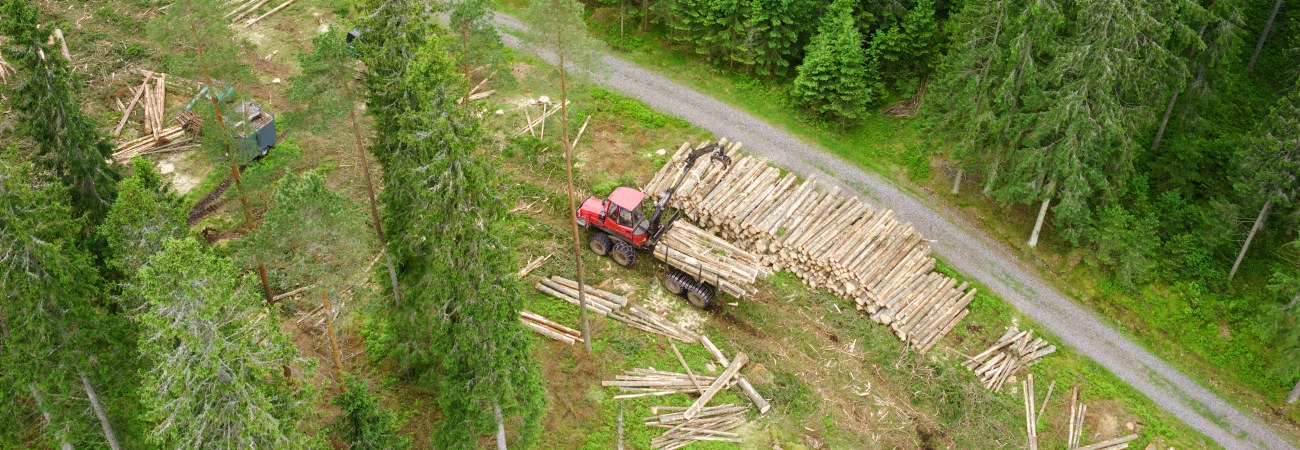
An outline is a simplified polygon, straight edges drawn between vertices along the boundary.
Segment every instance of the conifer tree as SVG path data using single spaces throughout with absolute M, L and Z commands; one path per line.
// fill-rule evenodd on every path
M 537 441 L 544 398 L 538 371 L 530 357 L 530 341 L 518 322 L 521 288 L 509 275 L 515 267 L 510 250 L 500 243 L 498 224 L 507 212 L 494 193 L 493 172 L 475 153 L 483 138 L 477 122 L 454 103 L 460 95 L 452 61 L 436 41 L 429 41 L 412 62 L 408 80 L 423 108 L 404 117 L 399 137 L 409 151 L 395 162 L 390 185 L 384 191 L 387 219 L 397 239 L 389 244 L 403 266 L 401 277 L 407 299 L 395 318 L 401 362 L 411 376 L 436 386 L 442 419 L 435 431 L 434 440 L 441 449 L 471 447 L 479 436 L 495 432 L 503 440 L 504 424 L 514 416 L 521 419 L 519 444 L 528 446 Z
M 1010 27 L 1006 0 L 977 0 L 967 3 L 960 13 L 950 18 L 948 24 L 952 37 L 949 55 L 943 60 L 929 100 L 924 103 L 922 113 L 930 118 L 925 125 L 932 140 L 951 143 L 950 154 L 959 167 L 951 192 L 957 195 L 965 171 L 980 166 L 975 162 L 985 160 L 996 144 L 993 134 L 988 132 L 994 125 L 996 112 L 992 106 L 996 73 L 991 70 L 1005 58 L 1007 39 L 1003 29 Z
M 492 23 L 493 14 L 488 0 L 462 0 L 453 4 L 449 19 L 450 30 L 456 35 L 455 44 L 451 49 L 465 78 L 465 96 L 462 103 L 468 105 L 469 92 L 473 87 L 471 76 L 471 68 L 479 66 L 488 66 L 488 72 L 497 77 L 498 84 L 513 76 L 505 65 L 504 48 L 500 35 Z
M 322 176 L 313 172 L 308 172 L 301 175 L 290 173 L 277 182 L 272 198 L 272 206 L 263 216 L 262 225 L 251 233 L 243 244 L 241 254 L 250 260 L 264 261 L 268 268 L 268 278 L 279 293 L 301 286 L 316 284 L 320 290 L 331 295 L 340 295 L 347 289 L 351 274 L 366 264 L 370 248 L 361 213 L 350 200 L 326 187 Z
M 1046 70 L 1054 93 L 1034 124 L 1031 144 L 1017 151 L 1011 177 L 1000 196 L 1021 201 L 1042 201 L 1042 207 L 1027 245 L 1035 247 L 1050 202 L 1055 200 L 1054 222 L 1067 240 L 1077 243 L 1093 222 L 1093 205 L 1111 201 L 1133 171 L 1134 138 L 1138 129 L 1152 121 L 1151 106 L 1172 89 L 1160 82 L 1174 78 L 1185 70 L 1177 55 L 1165 48 L 1172 26 L 1160 23 L 1157 5 L 1151 2 L 1123 2 L 1117 0 L 1080 3 L 1074 14 L 1072 37 L 1065 42 Z
M 240 275 L 240 270 L 229 259 L 208 254 L 193 237 L 180 240 L 170 239 L 139 273 L 139 286 L 134 292 L 149 306 L 139 317 L 142 330 L 139 352 L 148 364 L 142 388 L 147 420 L 154 425 L 148 436 L 150 442 L 160 447 L 173 448 L 241 447 L 248 448 L 313 448 L 319 443 L 304 431 L 316 396 L 309 383 L 296 380 L 293 374 L 304 374 L 305 364 L 280 326 L 275 312 L 258 306 L 256 282 Z
M 1260 211 L 1247 236 L 1229 273 L 1229 281 L 1234 277 L 1256 233 L 1262 229 L 1271 209 L 1276 205 L 1291 206 L 1300 192 L 1300 120 L 1300 89 L 1293 89 L 1290 94 L 1281 98 L 1262 123 L 1260 136 L 1251 139 L 1251 145 L 1243 151 L 1241 177 L 1237 186 L 1251 203 L 1263 201 Z
M 159 71 L 187 79 L 203 81 L 207 75 L 227 83 L 253 81 L 252 72 L 241 61 L 242 46 L 233 28 L 222 18 L 228 10 L 222 3 L 208 0 L 178 0 L 171 3 L 159 18 L 147 21 L 146 31 L 150 39 L 160 46 L 163 64 Z M 199 57 L 199 47 L 196 43 L 202 45 L 203 58 Z
M 336 33 L 325 33 L 313 38 L 313 53 L 300 53 L 298 57 L 302 73 L 290 78 L 288 94 L 290 99 L 307 103 L 310 107 L 304 110 L 319 117 L 318 126 L 324 126 L 332 118 L 341 116 L 343 109 L 347 111 L 364 181 L 367 191 L 371 225 L 381 246 L 386 246 L 387 241 L 379 214 L 374 185 L 372 181 L 369 159 L 366 154 L 360 129 L 356 115 L 356 99 L 353 84 L 356 74 L 356 60 L 343 38 Z M 390 284 L 388 288 L 392 291 L 395 303 L 400 304 L 400 289 L 397 283 L 396 265 L 391 253 L 385 252 Z
M 424 3 L 416 0 L 368 0 L 358 7 L 367 13 L 359 23 L 362 33 L 361 39 L 352 42 L 365 67 L 361 83 L 365 90 L 368 114 L 374 119 L 373 126 L 375 133 L 368 148 L 380 166 L 386 186 L 393 157 L 406 152 L 404 144 L 397 138 L 400 120 L 412 110 L 423 106 L 415 102 L 416 93 L 407 86 L 407 70 L 416 53 L 430 37 L 440 33 Z
M 938 23 L 934 17 L 935 13 L 933 0 L 919 0 L 898 25 L 877 32 L 872 41 L 872 48 L 879 53 L 880 71 L 887 78 L 899 83 L 915 80 L 928 75 L 937 62 L 939 41 Z M 909 96 L 913 92 L 898 92 Z
M 0 300 L 0 336 L 3 349 L 0 353 L 0 381 L 6 385 L 5 392 L 29 392 L 44 421 L 44 438 L 63 447 L 107 444 L 114 449 L 121 448 L 105 404 L 116 399 L 99 397 L 99 372 L 123 363 L 114 352 L 113 340 L 120 328 L 114 317 L 99 314 L 99 277 L 90 254 L 77 246 L 82 226 L 80 217 L 73 214 L 66 189 L 60 185 L 47 185 L 36 190 L 29 166 L 10 166 L 0 160 Z
M 590 71 L 600 68 L 601 42 L 589 36 L 583 17 L 583 5 L 576 0 L 532 0 L 527 18 L 529 28 L 527 39 L 533 44 L 532 48 L 540 53 L 548 53 L 559 59 L 555 66 L 560 74 L 562 142 L 566 158 L 567 190 L 571 217 L 577 217 L 577 200 L 573 180 L 573 149 L 569 137 L 569 119 L 567 114 L 569 70 L 566 64 Z M 586 351 L 591 352 L 591 331 L 589 325 L 584 287 L 581 238 L 577 224 L 574 220 L 571 224 L 576 265 L 580 307 L 581 326 Z
M 342 434 L 343 439 L 353 450 L 402 450 L 411 448 L 411 438 L 400 434 L 402 420 L 395 412 L 379 405 L 381 397 L 373 393 L 362 377 L 346 374 L 343 383 L 343 391 L 331 400 L 332 404 L 342 409 L 343 413 L 333 426 L 335 431 Z
M 1168 47 L 1177 54 L 1183 54 L 1190 80 L 1171 80 L 1169 84 L 1173 90 L 1165 109 L 1150 148 L 1153 153 L 1158 149 L 1179 98 L 1186 92 L 1203 102 L 1214 97 L 1215 82 L 1223 79 L 1223 67 L 1235 61 L 1243 41 L 1241 37 L 1241 17 L 1235 1 L 1215 1 L 1205 7 L 1189 2 L 1176 9 L 1167 20 L 1174 20 L 1187 25 L 1174 27 Z M 1197 118 L 1193 108 L 1188 107 L 1190 117 Z M 1194 36 L 1189 32 L 1192 27 L 1196 29 Z
M 876 58 L 864 51 L 862 37 L 854 23 L 850 0 L 835 0 L 820 23 L 818 33 L 809 44 L 802 64 L 797 69 L 798 74 L 790 91 L 791 96 L 796 102 L 817 115 L 838 121 L 843 125 L 866 115 L 866 105 L 878 98 L 878 79 Z
M 122 273 L 128 279 L 132 278 L 153 254 L 161 250 L 163 242 L 169 238 L 179 238 L 185 235 L 185 213 L 179 206 L 178 199 L 153 166 L 144 157 L 132 160 L 133 174 L 118 184 L 118 197 L 98 231 L 108 244 L 109 252 L 107 266 Z M 134 312 L 140 304 L 125 305 L 128 312 Z
M 39 6 L 20 0 L 6 0 L 0 7 L 0 34 L 9 39 L 4 50 L 7 58 L 24 77 L 21 83 L 12 88 L 9 101 L 18 114 L 18 132 L 32 138 L 37 145 L 36 162 L 71 190 L 74 214 L 86 214 L 93 224 L 102 220 L 115 196 L 114 186 L 121 175 L 106 162 L 112 153 L 112 146 L 98 130 L 93 120 L 83 113 L 79 98 L 81 81 L 58 51 L 46 45 L 52 27 L 40 27 Z

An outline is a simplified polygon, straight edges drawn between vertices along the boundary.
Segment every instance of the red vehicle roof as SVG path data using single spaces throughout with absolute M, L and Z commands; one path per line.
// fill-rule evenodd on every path
M 618 187 L 609 195 L 609 200 L 621 207 L 628 210 L 635 210 L 645 198 L 645 194 L 635 189 L 624 187 Z

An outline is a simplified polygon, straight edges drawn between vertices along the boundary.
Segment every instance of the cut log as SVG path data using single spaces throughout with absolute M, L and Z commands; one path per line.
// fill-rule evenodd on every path
M 683 413 L 683 417 L 687 420 L 691 420 L 697 416 L 708 401 L 725 387 L 731 378 L 734 377 L 748 360 L 748 357 L 740 352 L 726 369 L 704 392 L 696 402 Z

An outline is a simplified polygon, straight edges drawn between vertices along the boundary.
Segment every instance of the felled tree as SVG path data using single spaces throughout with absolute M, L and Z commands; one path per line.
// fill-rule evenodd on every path
M 155 445 L 170 448 L 242 447 L 247 448 L 310 448 L 318 442 L 304 432 L 316 396 L 309 383 L 297 383 L 290 373 L 302 373 L 305 364 L 281 327 L 275 312 L 258 306 L 256 282 L 240 275 L 240 270 L 229 259 L 205 253 L 202 245 L 190 237 L 183 240 L 171 239 L 139 272 L 138 294 L 149 306 L 139 318 L 141 326 L 140 354 L 149 366 L 143 374 L 142 396 L 146 407 L 145 417 L 154 425 L 147 438 Z
M 601 42 L 589 36 L 583 17 L 583 5 L 576 0 L 532 0 L 526 17 L 528 28 L 527 40 L 543 59 L 549 54 L 559 60 L 555 65 L 560 75 L 562 140 L 566 158 L 567 190 L 571 217 L 577 217 L 577 200 L 573 180 L 573 149 L 569 137 L 569 119 L 567 115 L 568 64 L 590 71 L 599 68 Z M 581 237 L 576 221 L 571 222 L 579 297 L 581 324 L 585 350 L 592 352 L 591 337 L 584 286 Z
M 1263 199 L 1263 204 L 1229 273 L 1229 281 L 1234 277 L 1256 233 L 1262 229 L 1270 211 L 1277 203 L 1289 207 L 1300 193 L 1300 133 L 1300 89 L 1293 89 L 1290 94 L 1281 98 L 1262 122 L 1261 134 L 1251 140 L 1251 145 L 1244 150 L 1242 156 L 1242 176 L 1236 186 L 1247 196 L 1247 200 L 1257 202 Z
M 0 160 L 0 301 L 0 336 L 3 349 L 0 353 L 0 382 L 6 384 L 5 392 L 28 392 L 43 418 L 44 436 L 48 443 L 58 442 L 64 447 L 108 444 L 113 449 L 121 448 L 94 379 L 95 372 L 112 370 L 115 365 L 124 363 L 114 355 L 130 351 L 113 345 L 120 326 L 115 317 L 98 314 L 99 276 L 95 269 L 92 255 L 77 246 L 82 227 L 81 220 L 73 214 L 65 187 L 55 184 L 36 189 L 31 186 L 33 179 L 27 166 L 13 167 Z
M 110 210 L 104 222 L 97 231 L 106 240 L 109 250 L 107 266 L 121 272 L 126 278 L 133 278 L 140 267 L 144 266 L 152 255 L 162 249 L 163 242 L 168 238 L 178 238 L 185 235 L 185 212 L 178 207 L 177 200 L 169 185 L 164 183 L 157 171 L 148 161 L 137 157 L 133 162 L 133 174 L 119 183 L 117 199 Z M 126 309 L 131 312 L 141 306 L 132 302 Z
M 65 59 L 58 56 L 58 51 L 45 45 L 51 34 L 51 27 L 39 27 L 39 6 L 22 0 L 7 0 L 0 7 L 0 33 L 9 39 L 4 50 L 6 57 L 25 78 L 10 91 L 9 102 L 17 112 L 19 133 L 31 137 L 37 145 L 36 161 L 62 183 L 71 188 L 74 214 L 87 214 L 93 224 L 102 220 L 115 196 L 114 186 L 121 175 L 106 162 L 112 153 L 112 146 L 98 130 L 98 126 L 84 113 L 79 98 L 81 83 Z
M 369 160 L 364 149 L 363 139 L 357 119 L 355 106 L 356 100 L 353 84 L 355 73 L 355 58 L 347 47 L 343 38 L 336 33 L 325 33 L 313 38 L 313 52 L 298 54 L 302 74 L 290 77 L 289 99 L 305 102 L 311 107 L 305 109 L 309 114 L 314 113 L 322 126 L 341 114 L 343 109 L 347 111 L 364 181 L 366 185 L 372 225 L 380 246 L 385 246 L 387 241 L 379 215 L 374 186 L 372 181 Z M 385 254 L 390 280 L 390 286 L 395 302 L 400 304 L 400 290 L 397 284 L 396 265 L 390 252 Z
M 797 69 L 798 74 L 790 91 L 791 97 L 799 104 L 817 115 L 837 121 L 844 125 L 865 115 L 867 105 L 878 97 L 878 79 L 876 60 L 863 47 L 863 38 L 854 23 L 851 0 L 835 0 L 821 21 L 818 33 L 808 45 L 803 62 Z

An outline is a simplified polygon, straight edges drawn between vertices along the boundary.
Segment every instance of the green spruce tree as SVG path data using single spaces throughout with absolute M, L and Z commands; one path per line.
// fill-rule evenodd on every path
M 1300 89 L 1293 89 L 1289 95 L 1282 97 L 1272 109 L 1261 125 L 1261 133 L 1249 141 L 1251 145 L 1242 151 L 1242 162 L 1241 175 L 1237 185 L 1247 204 L 1263 204 L 1248 234 L 1228 275 L 1229 281 L 1235 276 L 1254 237 L 1262 228 L 1273 206 L 1292 206 L 1300 192 Z
M 362 377 L 346 374 L 342 383 L 343 391 L 329 402 L 343 411 L 332 427 L 351 448 L 357 450 L 400 450 L 409 449 L 412 445 L 411 438 L 400 433 L 403 421 L 397 413 L 380 405 L 381 397 L 373 392 Z
M 45 44 L 51 35 L 51 27 L 40 25 L 39 6 L 22 0 L 6 0 L 0 7 L 0 34 L 8 38 L 3 52 L 23 77 L 18 85 L 10 88 L 9 102 L 17 112 L 19 133 L 30 137 L 37 145 L 36 161 L 60 182 L 71 189 L 74 214 L 85 214 L 93 224 L 103 219 L 115 197 L 114 187 L 121 174 L 107 162 L 112 152 L 112 146 L 98 130 L 98 125 L 83 112 L 79 98 L 82 82 L 59 52 Z
M 816 115 L 840 122 L 843 126 L 866 115 L 866 106 L 879 97 L 877 63 L 875 58 L 864 50 L 862 37 L 854 23 L 851 0 L 835 0 L 820 24 L 818 33 L 808 45 L 803 63 L 797 69 L 798 74 L 790 91 L 793 100 Z
M 203 246 L 192 238 L 166 240 L 164 250 L 154 255 L 138 274 L 139 284 L 134 291 L 148 307 L 139 317 L 142 331 L 139 351 L 149 367 L 143 373 L 142 395 L 146 408 L 145 418 L 154 426 L 147 437 L 153 445 L 169 448 L 243 447 L 248 448 L 315 448 L 320 443 L 306 432 L 316 395 L 308 381 L 301 379 L 307 365 L 281 328 L 275 311 L 259 306 L 256 281 L 244 276 L 230 260 L 204 252 Z
M 117 396 L 101 397 L 102 380 L 125 381 L 122 373 L 113 374 L 114 368 L 129 366 L 130 350 L 114 340 L 123 334 L 120 317 L 101 314 L 104 306 L 93 256 L 76 244 L 81 240 L 82 219 L 73 213 L 66 187 L 38 182 L 33 178 L 30 166 L 11 166 L 0 160 L 0 256 L 0 337 L 4 345 L 0 355 L 0 381 L 6 385 L 5 392 L 28 392 L 43 421 L 43 441 L 65 447 L 107 445 L 115 450 L 121 448 L 110 413 L 123 420 L 111 406 L 130 401 Z M 39 189 L 32 184 L 47 184 Z
M 479 436 L 497 432 L 499 443 L 504 440 L 504 424 L 516 417 L 521 419 L 518 445 L 529 446 L 538 439 L 544 400 L 539 371 L 530 357 L 530 341 L 518 322 L 521 288 L 510 276 L 515 266 L 510 250 L 500 242 L 498 223 L 506 216 L 505 207 L 495 195 L 493 170 L 475 154 L 484 137 L 473 117 L 454 103 L 460 94 L 453 63 L 442 47 L 432 40 L 413 59 L 407 79 L 424 108 L 403 118 L 399 138 L 410 151 L 396 160 L 384 193 L 388 225 L 397 237 L 389 246 L 401 262 L 401 277 L 407 300 L 392 320 L 401 339 L 398 345 L 399 360 L 411 376 L 436 387 L 442 420 L 435 429 L 434 440 L 440 448 L 471 448 Z
M 132 161 L 133 174 L 118 184 L 118 197 L 98 231 L 107 242 L 109 250 L 108 267 L 119 272 L 127 279 L 132 279 L 138 270 L 145 265 L 151 256 L 162 249 L 163 242 L 169 238 L 180 238 L 186 234 L 184 210 L 180 208 L 179 200 L 149 161 L 143 158 L 137 158 Z M 141 304 L 124 305 L 128 311 L 136 311 Z

